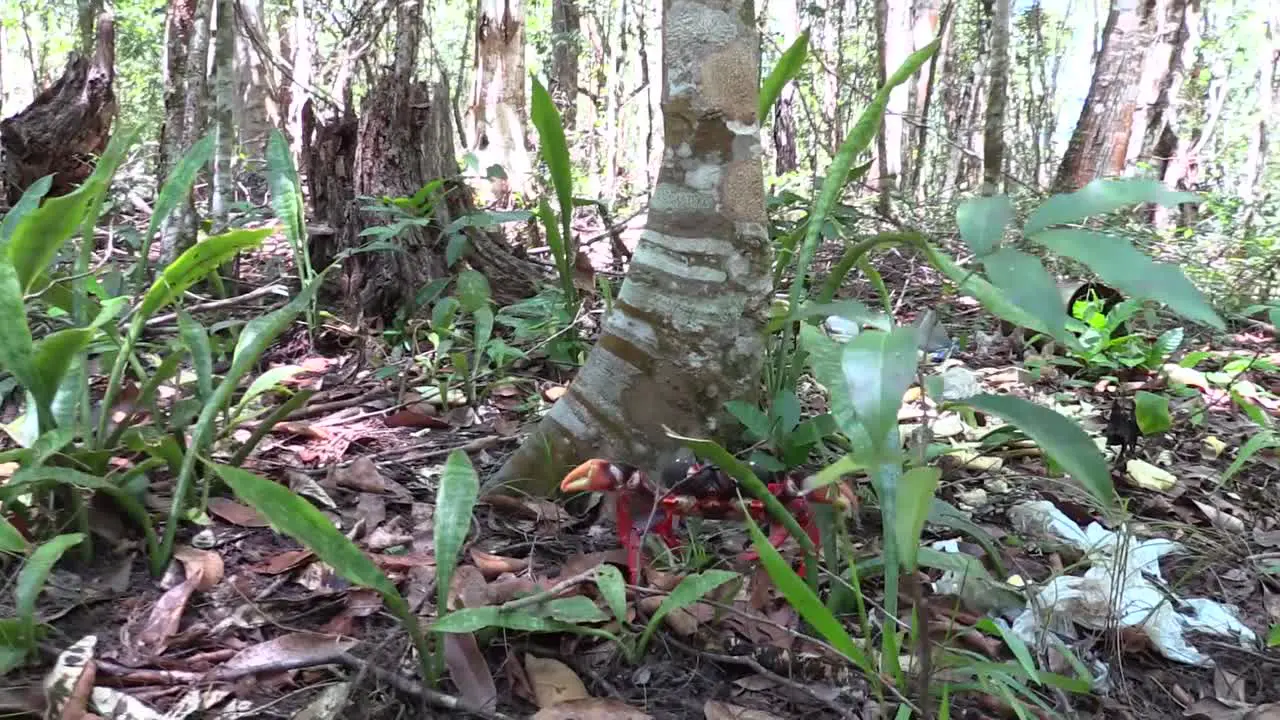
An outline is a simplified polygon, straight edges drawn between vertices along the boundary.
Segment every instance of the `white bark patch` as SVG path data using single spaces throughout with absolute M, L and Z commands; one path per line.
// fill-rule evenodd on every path
M 610 333 L 628 342 L 646 352 L 656 353 L 658 346 L 658 338 L 655 330 L 650 323 L 630 315 L 624 307 L 615 306 L 605 323 L 605 330 Z
M 694 189 L 706 192 L 714 192 L 721 182 L 723 169 L 721 165 L 710 162 L 704 162 L 687 171 L 685 175 L 685 184 Z
M 714 51 L 734 41 L 738 35 L 740 24 L 734 16 L 727 12 L 713 9 L 706 4 L 684 0 L 675 0 L 667 10 L 664 25 L 665 62 L 667 69 L 667 81 L 669 93 L 673 97 L 696 92 L 696 73 L 700 65 L 697 61 Z
M 737 253 L 732 241 L 710 237 L 691 238 L 664 234 L 647 228 L 641 235 L 642 242 L 641 248 L 645 242 L 656 244 L 666 250 L 674 253 L 731 256 Z
M 572 394 L 567 394 L 553 405 L 547 416 L 563 427 L 567 434 L 579 440 L 591 440 L 599 435 L 599 431 L 588 421 L 589 417 Z
M 688 280 L 720 283 L 727 279 L 726 271 L 716 268 L 693 264 L 686 259 L 673 256 L 662 251 L 656 245 L 642 244 L 636 252 L 632 262 L 637 265 L 644 266 L 677 277 Z
M 673 328 L 679 333 L 702 333 L 713 327 L 723 334 L 728 326 L 737 324 L 741 318 L 743 309 L 751 299 L 741 293 L 729 291 L 718 293 L 714 296 L 682 296 L 662 288 L 653 288 L 637 282 L 627 282 L 618 298 L 641 311 L 659 313 L 664 317 L 671 318 Z
M 657 185 L 654 190 L 650 203 L 652 209 L 677 213 L 710 212 L 715 211 L 716 207 L 715 197 L 698 192 L 673 183 L 665 182 Z
M 744 123 L 733 120 L 727 120 L 725 124 L 727 128 L 736 135 L 746 135 L 758 137 L 760 130 L 758 123 Z

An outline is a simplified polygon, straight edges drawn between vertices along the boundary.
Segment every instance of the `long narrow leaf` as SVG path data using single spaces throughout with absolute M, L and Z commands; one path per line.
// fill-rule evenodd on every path
M 548 166 L 559 204 L 564 243 L 571 254 L 575 250 L 572 236 L 571 217 L 574 210 L 571 161 L 560 114 L 547 90 L 535 76 L 532 80 L 531 117 L 539 136 L 542 157 Z
M 49 191 L 54 176 L 50 174 L 41 178 L 28 187 L 18 202 L 11 207 L 0 222 L 0 254 L 4 253 L 8 242 L 22 219 L 39 206 L 40 202 Z
M 454 450 L 447 458 L 437 491 L 434 521 L 434 544 L 437 567 L 438 608 L 446 608 L 448 593 L 459 553 L 470 530 L 474 507 L 478 494 L 479 483 L 477 475 L 466 452 L 462 450 Z
M 804 30 L 780 57 L 777 63 L 762 84 L 759 96 L 757 123 L 763 124 L 786 84 L 793 80 L 802 68 L 807 57 L 810 30 Z
M 80 533 L 58 535 L 35 549 L 24 565 L 19 574 L 15 594 L 17 617 L 30 629 L 34 627 L 36 602 L 54 566 L 67 550 L 81 543 L 86 537 Z
M 671 612 L 693 605 L 719 586 L 738 577 L 737 573 L 721 570 L 708 570 L 684 578 L 663 601 L 651 618 L 639 640 L 636 653 L 642 655 L 648 643 L 663 619 Z

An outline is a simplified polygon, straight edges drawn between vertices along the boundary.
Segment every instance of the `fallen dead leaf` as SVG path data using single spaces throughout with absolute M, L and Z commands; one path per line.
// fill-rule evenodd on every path
M 597 698 L 589 698 L 565 702 L 540 710 L 532 716 L 530 720 L 653 720 L 653 717 L 618 700 Z
M 245 527 L 267 527 L 270 523 L 254 509 L 224 497 L 209 498 L 208 509 L 212 514 L 230 523 Z
M 414 538 L 412 534 L 401 532 L 398 533 L 390 531 L 385 527 L 377 527 L 365 540 L 365 545 L 372 551 L 380 551 L 410 543 Z
M 248 566 L 249 570 L 258 574 L 275 575 L 284 573 L 294 569 L 315 556 L 310 550 L 291 550 L 275 554 L 258 563 Z
M 583 573 L 605 563 L 626 567 L 627 554 L 624 549 L 619 548 L 614 550 L 584 554 L 577 554 L 572 556 L 565 561 L 561 568 L 560 577 L 566 578 Z
M 334 660 L 356 645 L 355 639 L 309 633 L 294 632 L 246 648 L 213 670 L 208 676 L 209 680 L 231 679 L 266 670 L 277 670 L 289 665 L 296 667 L 318 665 Z
M 328 440 L 332 434 L 326 429 L 308 422 L 292 421 L 283 421 L 273 425 L 270 431 L 274 434 L 292 435 L 315 440 Z
M 167 647 L 169 640 L 178 629 L 184 612 L 190 597 L 202 580 L 201 571 L 197 571 L 194 575 L 190 575 L 181 583 L 166 591 L 157 601 L 138 628 L 131 627 L 132 623 L 122 630 L 122 636 L 132 637 L 133 643 L 126 643 L 125 651 L 136 659 L 146 661 L 161 655 Z
M 715 610 L 712 606 L 702 603 L 697 603 L 685 608 L 681 608 L 671 611 L 663 618 L 668 627 L 679 635 L 686 637 L 694 635 L 701 624 L 709 622 L 714 618 Z M 667 596 L 651 595 L 640 600 L 638 604 L 640 609 L 651 616 L 660 606 Z
M 471 565 L 457 566 L 452 579 L 447 599 L 448 609 L 453 610 L 468 607 L 477 607 L 491 604 L 487 581 L 479 569 Z
M 591 698 L 583 682 L 572 669 L 561 661 L 549 658 L 540 658 L 526 653 L 524 660 L 525 669 L 531 681 L 535 695 L 537 704 L 541 708 L 547 708 L 571 701 Z
M 560 385 L 550 385 L 541 392 L 543 396 L 547 401 L 552 402 L 558 401 L 567 391 L 567 387 Z
M 1140 459 L 1129 459 L 1126 463 L 1126 477 L 1138 487 L 1159 492 L 1167 492 L 1177 485 L 1178 479 L 1175 475 L 1144 461 Z
M 337 485 L 364 492 L 377 493 L 386 492 L 386 481 L 372 460 L 367 456 L 361 456 L 349 465 L 344 467 L 335 467 L 332 472 L 332 479 Z
M 342 682 L 331 685 L 324 690 L 313 700 L 295 715 L 291 720 L 336 720 L 346 708 L 352 686 L 350 682 Z
M 486 579 L 492 580 L 505 573 L 517 573 L 529 568 L 529 558 L 514 558 L 487 553 L 472 548 L 470 552 L 473 563 L 479 568 Z
M 709 700 L 704 704 L 704 715 L 707 720 L 781 720 L 777 716 L 764 711 L 746 708 L 721 701 Z
M 388 427 L 401 427 L 447 429 L 451 426 L 448 422 L 434 414 L 423 412 L 422 408 L 432 407 L 426 404 L 419 404 L 391 414 L 384 419 L 384 424 Z
M 435 566 L 436 562 L 434 554 L 416 552 L 403 554 L 370 554 L 370 557 L 380 569 L 404 571 L 415 567 L 430 566 Z
M 299 472 L 286 470 L 285 475 L 289 481 L 289 487 L 293 492 L 315 500 L 323 506 L 332 510 L 337 510 L 338 506 L 321 485 L 307 474 Z
M 174 549 L 173 556 L 182 563 L 188 578 L 198 576 L 196 583 L 196 590 L 207 591 L 218 584 L 222 580 L 224 573 L 224 564 L 222 558 L 215 552 L 197 549 L 186 546 L 179 546 Z
M 1241 534 L 1245 532 L 1245 526 L 1242 520 L 1199 500 L 1192 499 L 1191 501 L 1204 515 L 1215 528 L 1233 534 Z
M 445 662 L 449 670 L 450 677 L 462 697 L 476 707 L 490 709 L 496 708 L 498 697 L 495 683 L 484 656 L 473 634 L 469 633 L 444 633 Z

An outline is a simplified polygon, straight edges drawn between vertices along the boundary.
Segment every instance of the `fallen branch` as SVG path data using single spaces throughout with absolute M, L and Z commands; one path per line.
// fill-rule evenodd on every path
M 223 309 L 240 305 L 265 296 L 274 294 L 287 297 L 289 293 L 288 288 L 279 284 L 271 284 L 238 296 L 194 304 L 184 308 L 188 313 L 200 311 Z M 145 323 L 145 327 L 153 327 L 173 323 L 177 320 L 177 313 L 168 313 L 153 317 Z
M 366 662 L 349 654 L 343 653 L 338 659 L 340 663 L 359 672 L 368 673 L 403 694 L 440 709 L 466 713 L 489 720 L 515 720 L 512 717 L 494 710 L 489 710 L 477 707 L 464 699 L 427 688 L 418 683 L 395 672 L 386 670 Z

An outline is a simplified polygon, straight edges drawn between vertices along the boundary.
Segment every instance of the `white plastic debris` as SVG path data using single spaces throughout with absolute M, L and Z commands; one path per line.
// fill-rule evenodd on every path
M 1190 630 L 1237 638 L 1243 648 L 1257 645 L 1257 635 L 1239 620 L 1236 608 L 1203 598 L 1179 599 L 1166 589 L 1159 566 L 1160 556 L 1183 550 L 1180 544 L 1164 539 L 1139 540 L 1126 533 L 1115 533 L 1093 522 L 1083 529 L 1048 501 L 1034 501 L 1011 507 L 1010 516 L 1016 531 L 1068 543 L 1082 550 L 1090 567 L 1083 576 L 1062 575 L 1030 593 L 1027 609 L 1013 622 L 1013 629 L 1026 643 L 1040 643 L 1046 630 L 1074 639 L 1076 625 L 1096 630 L 1112 626 L 1142 628 L 1157 650 L 1169 659 L 1192 665 L 1213 666 L 1212 659 L 1200 653 L 1184 636 Z
M 837 315 L 831 315 L 826 318 L 824 324 L 833 339 L 839 342 L 846 342 L 857 336 L 861 330 L 860 324 L 853 320 Z

